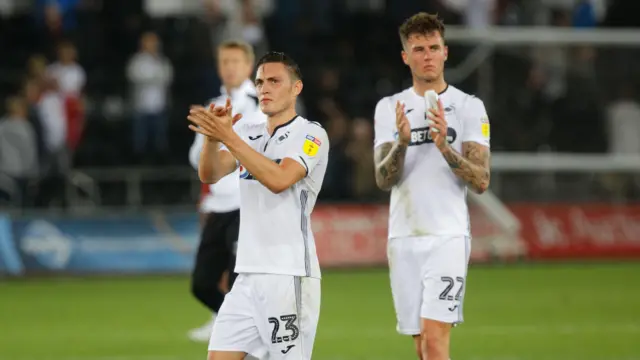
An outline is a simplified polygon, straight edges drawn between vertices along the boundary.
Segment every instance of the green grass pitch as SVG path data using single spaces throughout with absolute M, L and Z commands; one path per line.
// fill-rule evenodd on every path
M 452 360 L 623 360 L 640 359 L 640 263 L 615 264 L 551 264 L 472 267 L 469 272 L 465 305 L 465 324 L 453 330 Z M 206 320 L 207 312 L 190 297 L 187 277 L 134 277 L 130 278 L 44 279 L 0 282 L 0 360 L 194 360 L 206 358 L 206 344 L 191 343 L 186 337 L 186 331 Z M 394 315 L 386 269 L 369 270 L 332 270 L 324 272 L 321 320 L 314 350 L 314 360 L 386 360 L 415 359 L 410 338 L 396 335 Z

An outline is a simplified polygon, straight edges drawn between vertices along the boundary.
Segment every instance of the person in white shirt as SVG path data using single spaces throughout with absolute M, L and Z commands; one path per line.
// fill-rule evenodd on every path
M 60 92 L 66 96 L 71 95 L 76 96 L 80 96 L 86 83 L 86 74 L 83 68 L 77 61 L 77 51 L 74 45 L 70 42 L 61 42 L 58 46 L 58 61 L 52 64 L 47 67 L 47 74 L 56 80 L 59 86 Z
M 56 81 L 50 78 L 46 78 L 43 82 L 42 88 L 43 88 L 38 104 L 38 114 L 42 125 L 44 141 L 47 152 L 55 157 L 66 149 L 67 131 L 67 122 L 65 117 L 64 102 L 63 96 L 59 93 L 59 88 Z
M 209 341 L 214 320 L 224 298 L 224 294 L 219 285 L 227 272 L 225 288 L 231 288 L 237 274 L 233 272 L 235 265 L 235 251 L 238 239 L 240 216 L 239 172 L 237 170 L 214 184 L 204 186 L 199 206 L 204 222 L 192 276 L 191 292 L 198 300 L 213 312 L 214 316 L 202 326 L 189 332 L 189 337 L 195 341 Z M 255 87 L 250 78 L 255 58 L 252 46 L 247 43 L 239 41 L 226 41 L 217 47 L 217 56 L 218 72 L 223 84 L 221 89 L 222 95 L 212 100 L 211 103 L 216 106 L 223 106 L 229 97 L 236 112 L 243 115 L 242 124 L 257 122 L 262 123 L 266 122 L 266 116 L 260 111 Z M 203 145 L 206 140 L 204 135 L 197 133 L 189 153 L 189 159 L 193 167 L 197 170 Z
M 470 228 L 466 197 L 467 187 L 480 194 L 488 189 L 490 178 L 489 121 L 482 101 L 447 84 L 443 73 L 449 50 L 444 41 L 444 26 L 435 14 L 418 13 L 405 21 L 399 29 L 403 50 L 402 59 L 412 72 L 413 86 L 399 93 L 379 100 L 375 112 L 375 149 L 376 181 L 381 190 L 391 190 L 388 243 L 388 257 L 392 291 L 397 318 L 398 333 L 413 336 L 418 357 L 424 360 L 449 360 L 450 327 L 463 321 L 462 306 L 470 248 Z M 424 96 L 427 90 L 439 92 L 438 109 L 427 109 Z
M 67 125 L 67 134 L 66 139 L 67 145 L 70 150 L 75 150 L 80 142 L 82 133 L 84 126 L 84 113 L 82 101 L 82 93 L 86 83 L 86 75 L 84 70 L 81 65 L 77 62 L 77 51 L 73 43 L 64 41 L 58 45 L 58 61 L 47 67 L 47 75 L 56 80 L 62 97 L 64 102 L 64 108 Z
M 160 39 L 154 32 L 148 32 L 142 35 L 140 42 L 140 51 L 134 55 L 128 64 L 127 75 L 132 87 L 134 115 L 133 128 L 133 148 L 137 156 L 145 155 L 150 136 L 153 141 L 156 153 L 165 154 L 168 150 L 168 121 L 166 112 L 168 105 L 168 91 L 173 79 L 173 68 L 169 60 L 160 53 Z
M 42 81 L 42 91 L 37 104 L 37 115 L 41 123 L 44 149 L 41 170 L 40 174 L 42 178 L 39 185 L 35 201 L 36 206 L 49 206 L 56 202 L 64 204 L 64 195 L 65 177 L 70 167 L 70 157 L 67 140 L 68 130 L 63 97 L 60 93 L 57 82 L 46 76 Z
M 190 128 L 207 136 L 200 161 L 199 178 L 206 183 L 214 183 L 239 168 L 241 204 L 240 209 L 241 222 L 235 271 L 239 274 L 231 290 L 226 296 L 215 322 L 209 346 L 209 360 L 241 360 L 248 354 L 258 358 L 307 360 L 311 358 L 320 310 L 320 271 L 310 219 L 327 167 L 329 144 L 327 133 L 319 124 L 307 120 L 296 114 L 295 104 L 303 86 L 299 68 L 293 59 L 282 53 L 270 52 L 260 59 L 255 81 L 261 109 L 268 117 L 267 124 L 246 124 L 234 131 L 231 123 L 240 116 L 232 117 L 230 102 L 224 107 L 212 109 L 196 108 L 191 110 L 188 119 L 194 123 Z

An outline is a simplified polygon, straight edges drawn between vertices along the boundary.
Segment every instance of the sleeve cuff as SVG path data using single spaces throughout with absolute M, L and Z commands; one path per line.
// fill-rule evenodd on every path
M 303 157 L 299 155 L 291 158 L 294 160 L 304 167 L 306 171 L 306 175 L 310 174 L 309 173 L 309 169 L 308 165 L 304 159 Z

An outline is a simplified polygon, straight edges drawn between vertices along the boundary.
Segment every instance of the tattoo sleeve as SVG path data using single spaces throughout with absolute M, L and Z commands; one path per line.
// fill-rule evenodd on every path
M 376 172 L 375 173 L 376 183 L 379 188 L 386 191 L 390 190 L 393 186 L 397 184 L 402 174 L 407 146 L 396 142 L 391 142 L 380 145 L 376 150 L 375 157 Z
M 463 145 L 463 155 L 462 155 L 450 147 L 445 151 L 443 151 L 443 156 L 456 176 L 463 180 L 475 192 L 480 194 L 488 189 L 490 181 L 490 150 L 486 146 L 473 142 L 464 142 Z

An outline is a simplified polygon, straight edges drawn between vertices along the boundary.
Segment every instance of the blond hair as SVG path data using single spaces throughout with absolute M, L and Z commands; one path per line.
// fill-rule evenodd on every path
M 237 49 L 242 50 L 251 64 L 255 61 L 255 55 L 253 47 L 248 43 L 244 41 L 240 40 L 227 40 L 218 45 L 218 52 L 225 49 Z

